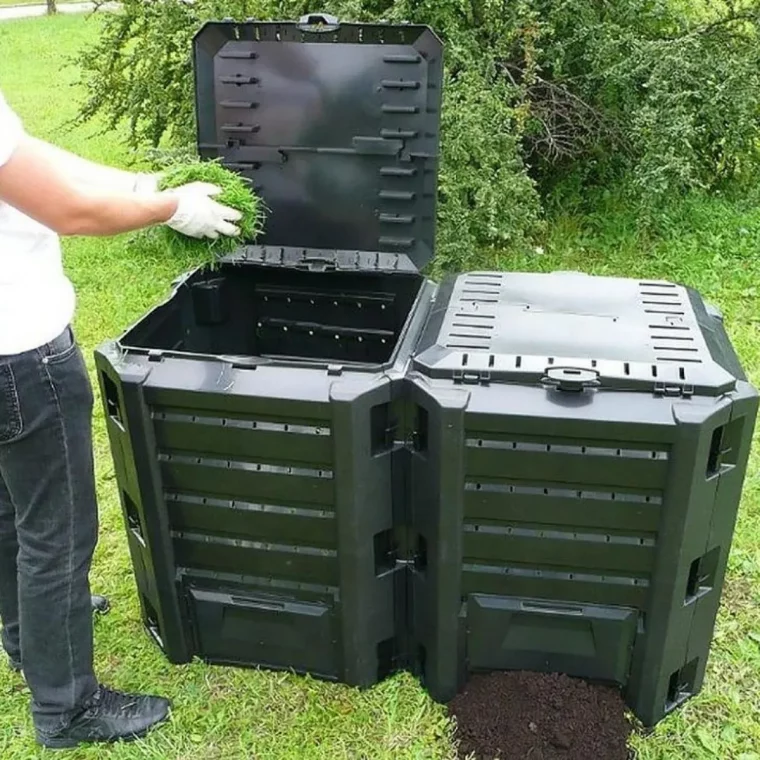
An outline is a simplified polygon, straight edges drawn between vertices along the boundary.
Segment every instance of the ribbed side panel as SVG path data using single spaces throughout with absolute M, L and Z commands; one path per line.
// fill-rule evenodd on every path
M 606 441 L 488 435 L 468 430 L 466 442 L 467 471 L 464 491 L 463 552 L 463 592 L 539 598 L 644 608 L 657 550 L 657 539 L 670 451 L 661 444 L 628 443 L 622 446 Z
M 164 492 L 178 565 L 185 571 L 231 572 L 290 581 L 306 580 L 329 585 L 338 584 L 337 537 L 334 508 L 335 496 L 330 422 L 268 415 L 191 410 L 154 406 L 152 413 Z

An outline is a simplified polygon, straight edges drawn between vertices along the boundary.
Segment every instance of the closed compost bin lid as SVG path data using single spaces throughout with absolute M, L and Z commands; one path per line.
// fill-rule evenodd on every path
M 391 256 L 396 268 L 421 269 L 432 259 L 434 252 L 440 113 L 443 69 L 441 42 L 427 26 L 344 23 L 319 13 L 294 22 L 207 23 L 194 38 L 194 56 L 199 154 L 204 158 L 214 158 L 250 179 L 269 210 L 264 233 L 257 243 L 269 247 L 356 253 L 356 262 L 379 260 L 358 255 L 369 252 Z
M 439 289 L 426 330 L 418 346 L 413 366 L 424 375 L 467 383 L 537 383 L 566 392 L 590 390 L 636 391 L 666 395 L 717 397 L 734 390 L 743 373 L 720 320 L 694 291 L 668 282 L 592 276 L 574 272 L 536 273 L 474 272 L 447 281 Z

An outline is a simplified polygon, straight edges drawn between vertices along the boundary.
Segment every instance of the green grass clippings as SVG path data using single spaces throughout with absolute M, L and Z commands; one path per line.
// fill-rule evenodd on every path
M 240 230 L 240 235 L 236 237 L 221 236 L 215 240 L 190 238 L 164 225 L 156 227 L 135 236 L 134 241 L 139 247 L 148 249 L 156 255 L 165 255 L 189 268 L 201 266 L 213 266 L 222 258 L 244 245 L 254 242 L 262 231 L 264 218 L 264 204 L 252 190 L 248 181 L 240 175 L 227 169 L 215 161 L 196 161 L 172 165 L 162 173 L 159 183 L 159 190 L 167 190 L 198 182 L 210 183 L 221 188 L 222 192 L 213 198 L 219 203 L 239 211 L 244 215 L 236 225 Z

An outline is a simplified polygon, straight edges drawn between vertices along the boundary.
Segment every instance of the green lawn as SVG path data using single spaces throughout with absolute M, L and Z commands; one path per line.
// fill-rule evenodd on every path
M 63 757 L 144 760 L 352 759 L 358 760 L 454 758 L 450 729 L 443 708 L 433 705 L 410 677 L 398 677 L 366 693 L 286 675 L 195 666 L 170 667 L 142 632 L 102 417 L 98 406 L 95 442 L 102 521 L 101 540 L 94 566 L 94 587 L 111 597 L 115 610 L 97 624 L 97 668 L 104 681 L 117 687 L 166 694 L 176 701 L 173 723 L 139 744 L 75 750 Z M 494 256 L 495 267 L 541 270 L 577 268 L 598 273 L 673 278 L 695 286 L 724 309 L 733 338 L 754 381 L 760 383 L 760 212 L 750 204 L 720 199 L 683 201 L 668 217 L 662 239 L 637 239 L 635 217 L 619 210 L 605 216 L 554 219 L 541 254 L 529 257 Z M 651 737 L 635 739 L 642 760 L 760 760 L 760 537 L 760 464 L 755 454 L 752 461 L 706 688 L 701 696 L 663 723 Z M 68 132 L 62 123 L 75 112 L 77 91 L 72 85 L 77 72 L 61 66 L 62 56 L 90 42 L 97 31 L 97 19 L 62 17 L 0 24 L 0 86 L 34 133 L 103 162 L 124 163 L 129 158 L 116 135 L 98 136 L 93 126 Z M 78 334 L 88 354 L 99 341 L 115 335 L 165 294 L 176 269 L 169 261 L 137 259 L 121 240 L 74 240 L 65 244 L 66 266 L 79 291 Z M 47 756 L 35 748 L 27 706 L 28 695 L 19 681 L 0 666 L 0 759 L 23 760 Z

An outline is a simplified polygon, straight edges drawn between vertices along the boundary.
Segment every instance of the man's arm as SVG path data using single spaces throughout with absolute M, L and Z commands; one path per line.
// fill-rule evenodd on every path
M 221 235 L 236 235 L 240 231 L 231 223 L 240 219 L 240 214 L 217 203 L 210 197 L 218 192 L 217 188 L 202 184 L 190 185 L 172 192 L 140 194 L 86 189 L 69 178 L 56 163 L 48 161 L 49 152 L 39 149 L 39 142 L 24 135 L 19 140 L 9 159 L 0 167 L 0 199 L 61 235 L 109 236 L 164 223 L 188 236 L 215 238 Z
M 38 154 L 46 160 L 50 166 L 55 166 L 72 181 L 87 188 L 123 193 L 135 192 L 142 185 L 146 190 L 156 192 L 157 181 L 149 175 L 142 175 L 98 164 L 80 157 L 56 146 L 28 135 L 28 138 L 34 145 Z
M 137 195 L 129 192 L 99 192 L 83 188 L 67 176 L 54 161 L 52 165 L 47 159 L 45 151 L 39 151 L 37 141 L 23 136 L 11 157 L 0 169 L 0 199 L 61 235 L 107 236 L 131 231 L 169 221 L 178 209 L 178 199 L 170 194 Z

